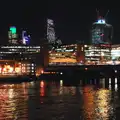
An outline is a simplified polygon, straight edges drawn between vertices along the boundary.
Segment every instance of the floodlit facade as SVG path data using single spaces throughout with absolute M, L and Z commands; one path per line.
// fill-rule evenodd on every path
M 90 64 L 95 65 L 101 65 L 108 64 L 108 61 L 112 60 L 111 59 L 111 45 L 107 44 L 103 44 L 99 45 L 84 45 L 85 59 L 85 64 L 90 65 L 88 64 L 92 65 Z
M 49 51 L 49 65 L 71 65 L 84 64 L 84 50 L 83 46 L 81 46 L 76 44 L 72 44 L 70 45 L 64 45 L 57 48 L 52 49 L 54 50 Z
M 23 61 L 25 62 L 21 61 L 9 60 L 0 60 L 0 77 L 3 76 L 8 76 L 6 75 L 12 76 L 27 75 L 35 75 L 36 69 L 35 71 L 36 65 L 35 64 L 29 61 Z
M 68 45 L 62 46 L 58 48 L 52 49 L 54 50 L 49 51 L 49 65 L 65 65 L 72 64 L 70 65 L 75 64 L 77 63 L 76 55 L 77 57 L 76 53 L 77 55 L 77 45 L 76 44 L 74 45 Z
M 35 54 L 39 54 L 40 52 L 40 48 L 42 47 L 38 46 L 9 46 L 5 45 L 7 46 L 0 46 L 0 56 L 1 58 L 0 59 L 4 59 L 2 58 L 7 57 L 10 55 L 10 57 L 12 53 L 14 58 L 14 55 L 18 55 L 17 54 L 22 56 L 23 54 L 23 56 L 26 55 L 26 56 L 29 55 L 27 56 L 33 55 L 34 57 Z
M 56 48 L 52 49 L 54 50 L 49 51 L 49 65 L 109 65 L 120 64 L 120 45 L 101 44 L 99 45 L 85 45 L 74 44 L 70 45 L 64 45 L 60 47 Z
M 9 46 L 5 45 L 7 46 L 0 46 L 0 60 L 15 60 L 25 62 L 23 61 L 33 62 L 37 64 L 40 62 L 41 48 L 40 46 L 21 46 L 19 45 L 15 46 L 11 45 L 13 46 Z
M 120 44 L 116 45 L 112 45 L 111 56 L 112 57 L 111 62 L 113 64 L 120 64 Z
M 16 53 L 21 53 L 19 52 L 24 53 L 35 53 L 40 52 L 40 46 L 19 46 L 21 45 L 13 46 L 9 46 L 5 45 L 7 46 L 0 46 L 0 51 L 6 51 L 7 54 L 7 52 Z

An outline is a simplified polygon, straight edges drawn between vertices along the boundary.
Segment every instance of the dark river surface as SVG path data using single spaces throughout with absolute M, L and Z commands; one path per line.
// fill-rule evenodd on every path
M 78 84 L 72 84 L 63 80 L 54 81 L 44 80 L 34 82 L 16 83 L 12 84 L 4 83 L 0 83 L 0 120 L 120 120 L 120 79 L 118 78 L 104 78 L 102 79 L 90 79 L 78 80 Z

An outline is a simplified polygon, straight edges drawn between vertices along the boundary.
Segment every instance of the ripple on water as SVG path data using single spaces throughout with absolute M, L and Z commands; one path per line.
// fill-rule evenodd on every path
M 116 92 L 113 85 L 111 89 L 109 89 L 109 87 L 104 88 L 102 87 L 98 87 L 99 85 L 90 85 L 90 84 L 78 86 L 64 86 L 63 82 L 58 83 L 54 81 L 54 85 L 49 82 L 43 83 L 46 81 L 42 81 L 42 86 L 40 81 L 37 82 L 16 84 L 0 84 L 0 120 L 31 120 L 69 120 L 89 120 L 106 120 L 113 119 L 113 120 L 118 117 L 120 112 L 119 105 L 120 101 L 119 88 L 119 84 Z

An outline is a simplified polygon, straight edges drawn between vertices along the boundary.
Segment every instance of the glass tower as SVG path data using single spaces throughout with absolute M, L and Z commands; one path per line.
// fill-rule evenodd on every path
M 91 36 L 91 43 L 96 45 L 97 44 L 111 44 L 112 43 L 113 29 L 112 25 L 106 23 L 105 19 L 104 19 L 100 17 L 97 22 L 93 23 L 92 27 Z
M 8 32 L 9 45 L 10 44 L 18 44 L 18 40 L 17 39 L 18 37 L 16 31 L 16 27 L 15 26 L 11 26 Z
M 56 40 L 54 26 L 54 21 L 50 19 L 47 19 L 47 39 L 49 44 L 55 44 L 55 40 Z

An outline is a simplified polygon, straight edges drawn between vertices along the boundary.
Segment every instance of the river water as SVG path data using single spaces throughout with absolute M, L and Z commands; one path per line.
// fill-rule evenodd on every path
M 0 83 L 0 120 L 119 120 L 120 116 L 120 82 L 119 84 L 120 79 L 116 78 L 106 78 L 108 79 L 102 78 L 104 79 L 90 79 L 78 80 L 78 84 L 72 84 L 63 80 L 54 81 L 43 80 L 35 82 L 15 83 L 7 84 L 9 83 Z

